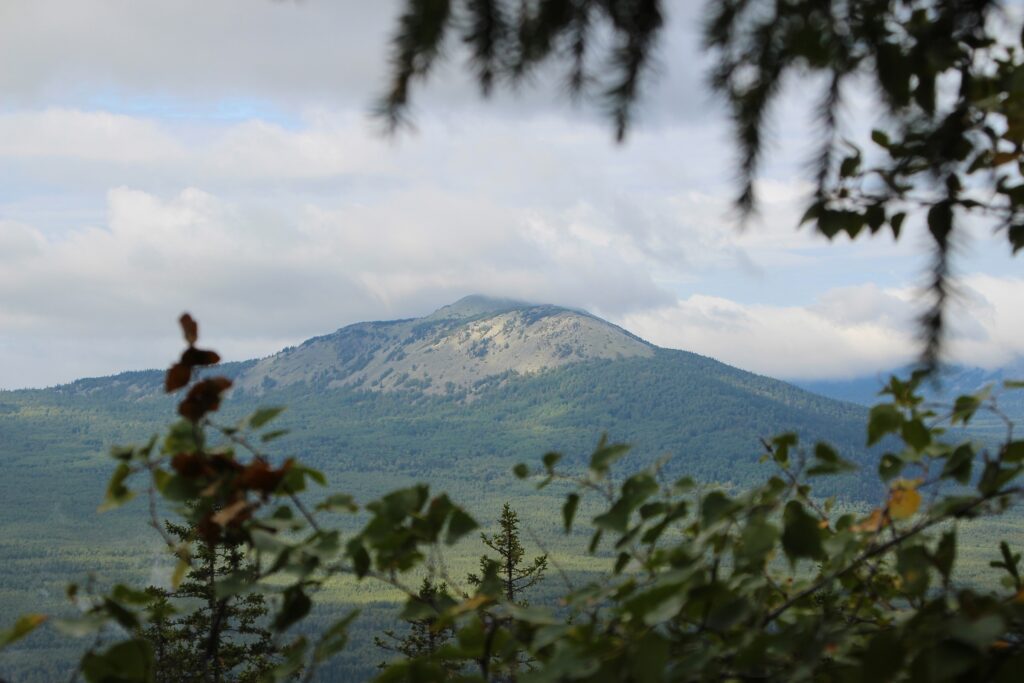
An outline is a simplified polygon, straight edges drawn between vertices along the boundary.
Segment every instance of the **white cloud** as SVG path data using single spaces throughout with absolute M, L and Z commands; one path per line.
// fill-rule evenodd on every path
M 695 351 L 762 374 L 796 379 L 855 376 L 912 360 L 918 301 L 912 289 L 865 285 L 827 289 L 808 305 L 756 305 L 704 294 L 677 298 L 653 279 L 650 256 L 625 231 L 588 226 L 586 212 L 513 209 L 487 198 L 412 189 L 391 193 L 377 203 L 308 204 L 295 213 L 265 214 L 192 188 L 166 198 L 124 187 L 109 191 L 107 223 L 52 237 L 24 224 L 0 223 L 0 325 L 5 367 L 0 367 L 0 386 L 40 385 L 135 367 L 160 367 L 171 357 L 178 342 L 173 321 L 182 310 L 190 310 L 204 323 L 205 337 L 232 358 L 254 357 L 357 320 L 419 315 L 472 291 L 590 308 L 657 344 Z M 954 351 L 959 359 L 991 368 L 1024 354 L 1024 316 L 1014 304 L 1024 296 L 1024 280 L 977 274 L 962 280 L 963 304 L 954 314 Z
M 126 187 L 109 191 L 107 225 L 80 229 L 55 237 L 22 225 L 4 224 L 2 242 L 27 246 L 0 271 L 0 342 L 8 347 L 7 357 L 23 360 L 0 371 L 0 385 L 44 384 L 136 366 L 161 366 L 168 358 L 165 351 L 177 336 L 172 320 L 187 308 L 217 334 L 218 346 L 234 359 L 269 353 L 285 345 L 357 320 L 419 314 L 473 291 L 611 310 L 628 310 L 671 300 L 647 275 L 613 250 L 582 244 L 567 230 L 551 229 L 547 243 L 528 227 L 526 214 L 483 199 L 412 190 L 389 195 L 386 202 L 326 208 L 310 205 L 290 215 L 264 215 L 193 188 L 166 199 Z M 23 362 L 40 340 L 76 337 L 77 370 L 69 376 L 70 358 L 53 366 L 43 352 L 31 363 Z M 105 351 L 112 346 L 129 347 L 131 360 Z
M 885 290 L 869 284 L 825 290 L 811 306 L 746 305 L 721 298 L 695 295 L 659 309 L 627 315 L 619 319 L 620 324 L 658 344 L 697 352 L 736 366 L 770 376 L 792 379 L 846 378 L 875 373 L 913 361 L 918 344 L 915 323 L 921 301 L 908 288 Z M 1011 303 L 1024 295 L 1024 279 L 974 275 L 963 278 L 961 285 L 975 294 L 950 309 L 951 331 L 950 360 L 987 369 L 1002 366 L 1024 356 L 1024 313 Z
M 161 164 L 181 158 L 184 151 L 175 140 L 156 123 L 139 118 L 102 112 L 91 112 L 61 108 L 48 108 L 41 111 L 28 111 L 0 114 L 0 156 L 16 159 L 63 158 L 92 162 L 113 162 L 125 164 Z
M 972 274 L 961 279 L 960 293 L 951 318 L 953 322 L 950 353 L 953 357 L 984 368 L 995 368 L 1015 362 L 1024 356 L 1024 306 L 1020 306 L 1024 298 L 1024 277 L 998 277 L 986 274 Z
M 256 356 L 355 320 L 420 314 L 475 291 L 589 308 L 663 344 L 682 346 L 766 373 L 804 378 L 873 371 L 904 360 L 913 346 L 914 291 L 905 287 L 922 268 L 912 225 L 897 246 L 888 238 L 830 245 L 809 230 L 793 230 L 810 187 L 800 180 L 810 137 L 805 91 L 781 103 L 771 163 L 760 186 L 761 218 L 738 233 L 729 214 L 732 183 L 728 122 L 700 85 L 694 3 L 674 4 L 661 58 L 664 76 L 649 89 L 641 122 L 622 147 L 611 145 L 609 127 L 594 108 L 571 109 L 546 86 L 481 103 L 453 47 L 451 63 L 418 95 L 417 132 L 388 141 L 375 134 L 364 113 L 385 79 L 386 43 L 399 3 L 338 0 L 142 3 L 131 0 L 39 0 L 14 10 L 0 2 L 0 40 L 11 67 L 0 71 L 0 337 L 0 386 L 36 385 L 166 362 L 179 344 L 172 320 L 185 308 L 199 316 L 210 339 L 235 359 Z M 993 363 L 1020 352 L 1019 284 L 1003 271 L 964 279 L 965 306 L 954 329 L 956 351 Z M 867 97 L 853 118 L 864 125 Z
M 176 0 L 172 2 L 139 2 L 135 0 L 38 0 L 22 5 L 0 4 L 0 43 L 5 47 L 5 69 L 0 70 L 0 90 L 8 101 L 31 108 L 41 103 L 89 100 L 129 107 L 224 113 L 216 103 L 268 108 L 287 114 L 311 106 L 342 106 L 364 112 L 385 87 L 389 40 L 403 4 L 397 0 L 303 0 L 298 2 L 265 0 Z M 664 73 L 655 80 L 645 107 L 652 121 L 679 121 L 709 110 L 707 98 L 693 96 L 700 91 L 700 74 L 686 67 L 698 60 L 697 3 L 681 3 L 670 8 L 660 55 Z M 439 108 L 449 112 L 480 108 L 479 89 L 464 68 L 464 50 L 454 35 L 445 50 L 448 60 L 413 100 L 424 108 Z M 486 105 L 495 115 L 515 118 L 549 111 L 569 112 L 570 104 L 557 85 L 563 73 L 542 79 L 543 87 L 512 95 L 498 94 L 498 106 Z

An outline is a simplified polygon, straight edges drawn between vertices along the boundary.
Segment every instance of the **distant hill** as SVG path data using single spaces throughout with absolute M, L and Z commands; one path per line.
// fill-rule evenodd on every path
M 1024 357 L 1000 368 L 990 370 L 960 365 L 950 365 L 943 368 L 935 382 L 926 382 L 921 390 L 929 400 L 950 405 L 957 396 L 976 392 L 991 386 L 993 395 L 997 399 L 1000 410 L 1019 423 L 1024 423 L 1024 391 L 1003 391 L 1004 381 L 1024 379 Z M 797 385 L 809 391 L 838 400 L 869 406 L 885 399 L 878 394 L 893 375 L 906 378 L 913 369 L 908 366 L 872 375 L 840 380 L 796 381 Z M 975 436 L 1002 438 L 1005 434 L 1005 425 L 1001 420 L 983 412 L 970 425 L 971 431 Z

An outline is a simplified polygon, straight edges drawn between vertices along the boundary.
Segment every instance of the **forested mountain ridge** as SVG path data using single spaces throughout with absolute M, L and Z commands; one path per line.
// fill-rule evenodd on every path
M 709 481 L 748 482 L 757 476 L 762 439 L 784 431 L 798 431 L 806 441 L 829 440 L 855 457 L 864 454 L 863 408 L 822 397 L 777 380 L 759 376 L 689 352 L 659 348 L 588 313 L 547 305 L 531 305 L 509 300 L 469 297 L 419 319 L 354 324 L 262 359 L 222 364 L 215 370 L 235 380 L 226 414 L 264 404 L 289 406 L 284 422 L 293 432 L 281 444 L 298 447 L 327 471 L 400 472 L 405 476 L 423 477 L 457 467 L 503 477 L 513 460 L 555 449 L 583 454 L 603 431 L 648 456 L 675 455 L 675 469 Z M 174 413 L 162 390 L 162 372 L 154 370 L 83 380 L 49 389 L 0 392 L 0 432 L 9 448 L 1 468 L 22 457 L 54 465 L 57 452 L 93 463 L 112 442 L 142 438 Z

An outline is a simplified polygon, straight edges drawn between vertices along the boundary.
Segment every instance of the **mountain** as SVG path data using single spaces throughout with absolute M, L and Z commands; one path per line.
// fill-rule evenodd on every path
M 354 324 L 262 359 L 226 363 L 210 371 L 232 376 L 237 384 L 216 419 L 229 423 L 261 405 L 285 405 L 289 409 L 274 423 L 292 432 L 269 446 L 277 457 L 296 455 L 326 474 L 333 489 L 352 493 L 361 501 L 419 479 L 448 492 L 481 519 L 490 519 L 505 500 L 515 501 L 526 527 L 543 532 L 554 552 L 571 546 L 561 533 L 558 492 L 515 480 L 509 472 L 516 462 L 535 462 L 548 450 L 562 451 L 568 467 L 582 467 L 601 434 L 635 446 L 622 467 L 631 469 L 670 453 L 666 474 L 731 485 L 746 485 L 773 473 L 771 464 L 760 464 L 761 438 L 796 430 L 805 445 L 827 438 L 846 456 L 865 463 L 863 407 L 834 400 L 691 353 L 660 348 L 581 310 L 470 296 L 419 319 Z M 62 597 L 66 579 L 97 572 L 101 581 L 157 581 L 169 571 L 163 551 L 146 523 L 145 500 L 98 517 L 95 512 L 113 465 L 106 453 L 112 444 L 143 441 L 175 419 L 174 398 L 162 394 L 162 369 L 80 380 L 55 388 L 0 392 L 0 614 L 67 609 Z M 22 680 L 55 680 L 74 647 L 40 635 L 0 663 L 0 677 Z M 868 466 L 866 474 L 823 483 L 822 491 L 858 498 L 878 498 Z M 371 675 L 377 654 L 370 648 L 360 663 Z M 570 566 L 586 566 L 587 559 L 570 559 Z M 386 605 L 372 612 L 386 619 Z M 200 321 L 211 331 L 217 321 Z
M 475 392 L 490 378 L 512 374 L 523 375 L 587 360 L 653 357 L 655 347 L 618 327 L 586 313 L 549 305 L 533 305 L 509 300 L 470 296 L 420 319 L 361 323 L 345 327 L 330 335 L 313 338 L 300 345 L 256 362 L 237 377 L 237 387 L 257 394 L 276 387 L 301 384 L 331 389 L 342 387 L 364 388 L 373 391 L 418 390 L 430 395 Z
M 857 457 L 863 457 L 863 408 L 824 398 L 785 383 L 739 370 L 697 354 L 660 348 L 584 311 L 472 295 L 422 318 L 353 324 L 259 360 L 226 363 L 210 371 L 230 375 L 236 383 L 225 409 L 228 415 L 262 404 L 285 404 L 293 434 L 284 444 L 295 444 L 328 470 L 397 471 L 424 477 L 451 469 L 461 462 L 470 469 L 501 471 L 513 460 L 555 449 L 584 453 L 602 432 L 633 444 L 642 455 L 675 454 L 679 469 L 715 481 L 748 482 L 763 471 L 755 464 L 761 452 L 760 439 L 784 431 L 797 431 L 809 439 L 830 439 Z M 50 389 L 0 392 L 0 433 L 12 447 L 0 465 L 5 468 L 19 454 L 50 461 L 54 452 L 94 460 L 111 442 L 143 438 L 173 417 L 172 400 L 162 393 L 162 371 L 155 370 L 82 380 Z

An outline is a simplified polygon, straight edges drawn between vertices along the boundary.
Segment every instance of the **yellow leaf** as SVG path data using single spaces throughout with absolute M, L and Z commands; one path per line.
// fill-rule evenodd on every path
M 458 615 L 478 609 L 478 608 L 491 602 L 490 598 L 484 595 L 477 595 L 462 602 L 449 610 L 449 614 L 453 615 Z
M 182 545 L 175 549 L 175 553 L 179 559 L 171 578 L 171 584 L 173 589 L 177 589 L 191 565 L 190 563 L 191 557 L 189 545 Z
M 854 531 L 861 532 L 876 532 L 880 529 L 888 525 L 888 518 L 883 513 L 881 509 L 875 508 L 868 518 L 857 524 L 852 527 Z
M 35 629 L 47 619 L 46 615 L 36 614 L 27 614 L 20 617 L 11 628 L 0 630 L 0 649 L 26 636 Z
M 921 496 L 915 487 L 915 482 L 898 482 L 890 492 L 889 503 L 889 509 L 890 515 L 893 519 L 898 520 L 909 518 L 919 509 L 921 502 Z

